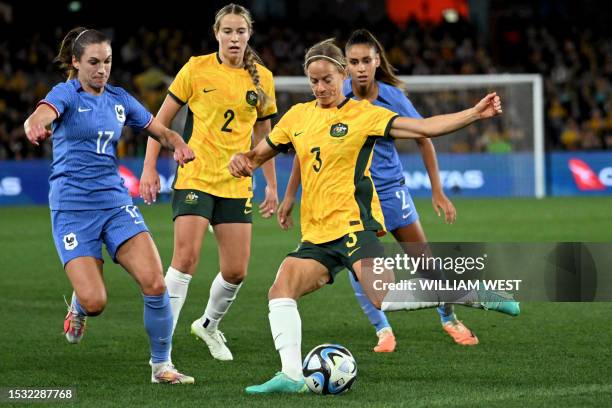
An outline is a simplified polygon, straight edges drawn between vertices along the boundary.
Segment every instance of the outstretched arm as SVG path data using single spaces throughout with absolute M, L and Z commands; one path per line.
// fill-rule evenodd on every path
M 57 114 L 48 104 L 41 103 L 31 115 L 27 119 L 24 123 L 24 128 L 26 136 L 31 143 L 38 146 L 40 142 L 45 140 L 50 137 L 52 132 L 46 128 L 50 124 L 57 118 Z
M 276 156 L 279 152 L 271 147 L 269 143 L 265 140 L 260 141 L 256 147 L 247 153 L 238 153 L 233 156 L 229 164 L 228 169 L 233 176 L 239 178 L 252 176 L 254 170 L 262 165 L 262 164 Z
M 417 119 L 404 117 L 400 117 L 394 120 L 389 133 L 393 138 L 416 138 L 435 137 L 456 131 L 476 121 L 493 117 L 502 113 L 501 98 L 494 92 L 487 95 L 476 105 L 472 108 L 455 113 L 435 116 L 424 119 Z

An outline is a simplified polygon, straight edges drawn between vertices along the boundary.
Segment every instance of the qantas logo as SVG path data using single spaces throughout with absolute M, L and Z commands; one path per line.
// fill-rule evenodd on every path
M 602 179 L 609 178 L 609 174 L 612 168 L 604 168 L 600 173 L 600 177 L 597 176 L 595 172 L 591 169 L 587 163 L 582 160 L 573 158 L 568 161 L 568 166 L 573 176 L 579 190 L 584 191 L 599 191 L 607 189 Z
M 124 186 L 128 189 L 130 196 L 134 198 L 139 197 L 139 190 L 140 184 L 139 180 L 131 170 L 123 165 L 122 164 L 119 168 L 119 174 L 124 182 Z
M 447 189 L 456 189 L 454 188 L 474 190 L 483 188 L 485 185 L 485 175 L 483 171 L 478 169 L 472 169 L 468 170 L 440 170 L 440 179 L 444 188 Z M 427 172 L 423 171 L 418 171 L 408 172 L 404 171 L 404 180 L 409 189 L 431 189 L 431 184 Z

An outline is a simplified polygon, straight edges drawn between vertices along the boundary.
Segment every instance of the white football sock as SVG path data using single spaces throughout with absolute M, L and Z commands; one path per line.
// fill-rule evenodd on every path
M 431 302 L 409 301 L 400 302 L 394 301 L 388 302 L 383 300 L 380 310 L 384 312 L 404 310 L 409 310 L 407 311 L 429 308 L 434 308 L 443 305 L 443 303 L 437 302 Z
M 413 310 L 436 307 L 443 305 L 440 301 L 435 291 L 427 291 L 429 292 L 411 290 L 404 288 L 389 290 L 385 296 L 381 305 L 381 310 L 385 312 L 389 311 L 408 310 Z M 417 278 L 415 279 L 411 279 L 410 282 L 416 282 L 415 287 L 417 287 L 418 281 L 421 279 Z
M 275 345 L 276 350 L 279 352 L 282 364 L 282 372 L 290 378 L 296 381 L 303 380 L 302 362 L 301 353 L 301 321 L 296 301 L 290 298 L 277 298 L 269 301 L 269 318 L 271 330 Z
M 441 290 L 409 290 L 404 288 L 404 289 L 389 290 L 382 302 L 381 309 L 383 311 L 414 310 L 443 306 L 447 303 L 476 307 L 480 307 L 481 303 L 478 300 L 478 293 L 474 290 L 457 291 L 452 295 L 456 298 L 451 301 L 444 302 L 449 296 L 449 292 Z M 416 288 L 422 287 L 419 281 L 428 279 L 420 278 L 410 279 L 410 282 L 414 282 Z
M 172 334 L 174 332 L 181 310 L 185 302 L 190 281 L 193 276 L 181 272 L 171 266 L 170 266 L 167 271 L 165 278 L 165 282 L 170 300 L 170 303 L 173 315 L 173 325 Z
M 242 285 L 242 282 L 236 285 L 228 282 L 223 279 L 221 272 L 220 271 L 211 284 L 209 299 L 204 313 L 201 318 L 202 324 L 207 331 L 214 332 L 217 328 L 219 323 L 230 307 L 235 299 L 238 291 Z

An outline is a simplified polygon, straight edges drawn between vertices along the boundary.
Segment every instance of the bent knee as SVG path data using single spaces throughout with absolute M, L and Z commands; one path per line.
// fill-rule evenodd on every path
M 221 275 L 225 281 L 235 285 L 239 284 L 246 278 L 247 274 L 247 268 L 246 267 L 242 268 L 227 268 L 221 271 Z
M 286 282 L 279 282 L 278 280 L 273 283 L 268 292 L 268 299 L 270 300 L 280 298 L 290 298 L 296 300 L 300 298 L 303 293 L 299 288 Z
M 288 288 L 278 284 L 275 282 L 270 288 L 268 292 L 268 300 L 270 300 L 280 298 L 291 298 L 295 299 L 292 292 Z
M 172 262 L 172 266 L 177 270 L 184 274 L 194 275 L 198 264 L 200 259 L 192 258 L 175 258 Z
M 151 296 L 157 296 L 161 295 L 166 291 L 166 287 L 165 282 L 162 275 L 160 274 L 152 279 L 148 280 L 145 282 L 141 283 L 141 288 L 144 295 Z
M 107 301 L 106 293 L 99 294 L 92 296 L 86 297 L 82 299 L 79 299 L 79 303 L 84 310 L 86 311 L 88 316 L 95 316 L 99 315 L 104 311 Z
M 183 273 L 192 275 L 194 274 L 198 264 L 200 255 L 199 250 L 190 250 L 181 250 L 174 254 L 172 261 L 172 266 L 179 271 Z

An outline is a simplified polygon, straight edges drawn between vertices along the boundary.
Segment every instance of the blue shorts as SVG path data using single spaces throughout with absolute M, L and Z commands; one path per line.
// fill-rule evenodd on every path
M 136 205 L 128 205 L 117 208 L 96 210 L 51 211 L 52 225 L 52 232 L 58 254 L 64 266 L 71 260 L 80 257 L 90 256 L 102 260 L 102 244 L 104 243 L 111 258 L 116 262 L 116 252 L 123 243 L 139 233 L 149 231 Z
M 407 186 L 403 185 L 398 185 L 378 193 L 381 204 L 382 210 L 387 231 L 393 231 L 404 226 L 410 225 L 420 220 L 417 211 Z

